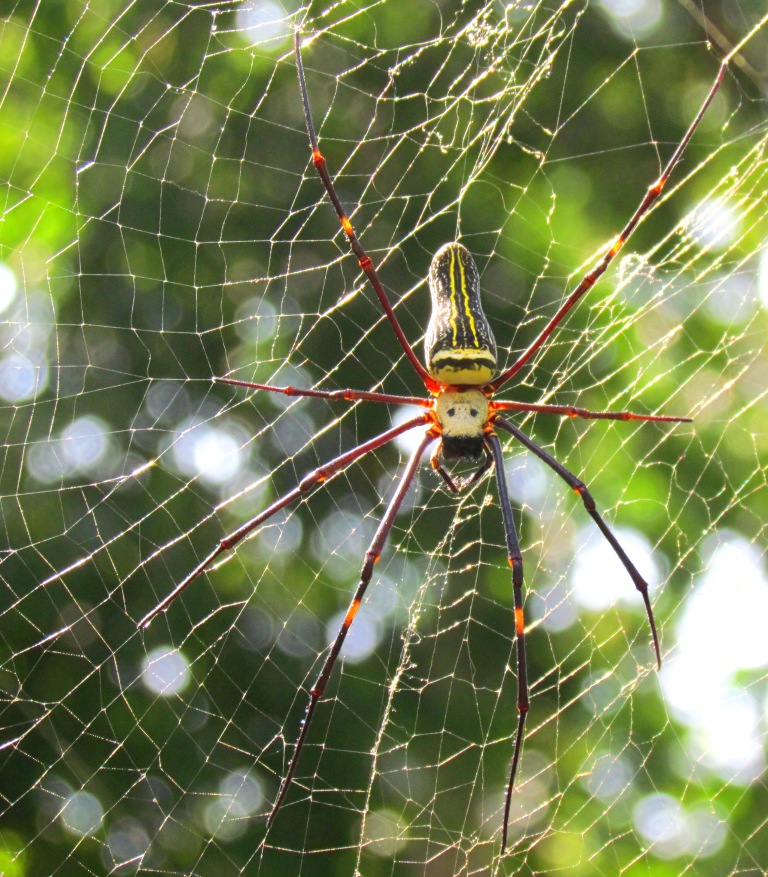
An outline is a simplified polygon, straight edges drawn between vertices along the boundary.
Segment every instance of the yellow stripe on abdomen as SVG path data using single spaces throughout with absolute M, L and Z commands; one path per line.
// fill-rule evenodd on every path
M 432 261 L 429 277 L 433 311 L 426 337 L 426 364 L 430 375 L 443 383 L 458 385 L 480 385 L 490 382 L 495 375 L 497 365 L 495 341 L 481 306 L 479 295 L 479 273 L 470 252 L 462 244 L 450 243 L 440 249 Z

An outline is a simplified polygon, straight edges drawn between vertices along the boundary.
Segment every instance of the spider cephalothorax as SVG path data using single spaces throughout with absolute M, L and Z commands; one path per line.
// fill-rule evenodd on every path
M 474 387 L 449 387 L 439 392 L 435 399 L 434 410 L 439 429 L 437 433 L 441 439 L 441 448 L 444 458 L 449 461 L 461 459 L 478 460 L 483 456 L 486 429 L 491 412 L 488 398 L 482 389 Z
M 468 250 L 459 243 L 448 243 L 435 254 L 428 276 L 434 310 L 426 334 L 426 368 L 417 358 L 402 329 L 371 260 L 361 246 L 337 196 L 317 141 L 310 110 L 297 30 L 294 45 L 301 94 L 313 162 L 339 218 L 350 245 L 372 287 L 398 341 L 429 395 L 424 397 L 407 397 L 357 390 L 307 390 L 223 379 L 227 383 L 289 395 L 412 405 L 426 410 L 311 471 L 293 488 L 221 541 L 180 584 L 139 622 L 144 628 L 193 580 L 269 518 L 320 483 L 326 482 L 358 459 L 408 431 L 422 427 L 423 435 L 408 463 L 365 556 L 360 579 L 340 629 L 312 689 L 296 745 L 267 822 L 270 826 L 289 790 L 310 725 L 348 631 L 358 611 L 394 520 L 426 450 L 437 442 L 431 464 L 455 493 L 489 470 L 494 469 L 512 579 L 518 679 L 518 721 L 506 793 L 502 832 L 502 852 L 506 848 L 510 807 L 521 750 L 524 726 L 529 704 L 522 588 L 523 569 L 503 464 L 503 451 L 496 429 L 506 432 L 550 467 L 581 498 L 584 507 L 623 564 L 644 602 L 657 663 L 661 664 L 661 653 L 646 583 L 597 510 L 586 485 L 500 413 L 507 411 L 530 412 L 596 419 L 678 422 L 688 418 L 618 412 L 596 412 L 577 407 L 493 400 L 493 395 L 529 362 L 574 305 L 599 279 L 643 216 L 658 197 L 723 78 L 728 61 L 723 64 L 701 108 L 657 181 L 650 187 L 626 226 L 520 356 L 498 376 L 495 340 L 480 303 L 478 270 Z M 440 454 L 448 461 L 485 459 L 468 481 L 456 481 L 439 465 Z

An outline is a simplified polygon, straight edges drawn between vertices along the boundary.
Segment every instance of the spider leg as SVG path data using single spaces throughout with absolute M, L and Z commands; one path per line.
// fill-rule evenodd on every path
M 346 235 L 352 250 L 375 292 L 390 324 L 404 352 L 429 391 L 437 391 L 440 386 L 428 373 L 416 356 L 404 333 L 391 305 L 371 259 L 363 249 L 343 208 L 336 192 L 326 165 L 326 160 L 320 151 L 311 114 L 300 48 L 300 33 L 297 28 L 294 35 L 294 50 L 308 136 L 312 153 L 312 160 L 339 218 L 343 230 Z
M 597 282 L 634 230 L 640 220 L 649 210 L 660 194 L 723 80 L 728 64 L 727 59 L 722 64 L 711 88 L 694 119 L 672 155 L 658 180 L 650 186 L 642 200 L 627 224 L 596 264 L 582 279 L 576 288 L 565 301 L 537 337 L 512 365 L 491 383 L 490 387 L 495 392 L 517 373 L 534 355 L 542 346 L 553 331 L 584 294 Z
M 457 494 L 478 481 L 493 464 L 493 458 L 487 447 L 484 447 L 485 457 L 484 461 L 472 475 L 467 478 L 455 481 L 442 465 L 439 458 L 441 446 L 439 444 L 430 461 L 431 466 L 443 480 L 452 493 Z
M 291 396 L 325 398 L 330 400 L 357 401 L 372 401 L 390 404 L 404 404 L 417 405 L 421 407 L 431 407 L 431 400 L 426 398 L 401 396 L 350 389 L 344 389 L 329 391 L 296 388 L 291 386 L 279 387 L 227 378 L 213 378 L 218 383 L 223 383 L 258 390 L 262 390 Z
M 138 627 L 147 628 L 156 615 L 166 610 L 169 605 L 189 584 L 206 570 L 222 554 L 233 548 L 258 526 L 280 510 L 307 492 L 316 485 L 337 474 L 363 455 L 382 446 L 403 433 L 429 421 L 426 415 L 420 415 L 404 423 L 390 429 L 308 473 L 297 486 L 260 512 L 232 533 L 221 540 L 202 562 L 159 603 L 139 621 Z
M 441 464 L 439 459 L 440 445 L 437 448 L 431 459 L 430 464 L 434 471 L 441 477 L 448 488 L 453 494 L 458 494 L 460 490 L 459 486 L 457 486 L 452 477 L 444 468 Z
M 374 566 L 378 561 L 397 514 L 418 468 L 421 458 L 429 443 L 435 438 L 427 432 L 412 455 L 396 491 L 389 504 L 366 553 L 359 582 L 340 629 L 315 683 L 310 691 L 310 697 L 301 726 L 300 731 L 290 763 L 267 821 L 267 828 L 271 825 L 281 806 L 292 783 L 293 777 L 318 703 L 324 692 L 337 658 L 353 621 L 359 609 L 372 576 Z
M 539 446 L 512 423 L 501 418 L 496 418 L 495 425 L 508 432 L 543 461 L 573 489 L 581 498 L 585 508 L 623 564 L 643 600 L 652 635 L 653 645 L 657 661 L 657 667 L 661 668 L 661 659 L 660 646 L 654 617 L 650 601 L 648 585 L 619 543 L 597 510 L 593 498 L 584 483 L 564 467 L 547 452 Z
M 493 406 L 496 410 L 545 413 L 568 416 L 574 418 L 615 420 L 624 421 L 636 420 L 641 421 L 681 423 L 692 422 L 692 418 L 661 415 L 650 415 L 638 414 L 627 411 L 615 412 L 591 411 L 580 407 L 567 405 L 531 404 L 512 401 L 494 401 Z
M 524 727 L 529 706 L 529 699 L 523 601 L 523 563 L 511 507 L 505 473 L 503 453 L 499 439 L 494 433 L 490 433 L 486 439 L 493 457 L 508 554 L 508 561 L 512 571 L 515 625 L 517 645 L 518 693 L 517 697 L 518 723 L 514 748 L 506 794 L 503 820 L 501 854 L 505 852 L 508 839 L 508 824 L 513 790 L 522 748 Z

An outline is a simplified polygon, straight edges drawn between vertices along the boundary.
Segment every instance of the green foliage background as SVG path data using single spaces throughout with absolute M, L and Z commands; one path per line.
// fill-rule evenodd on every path
M 135 624 L 220 539 L 316 464 L 389 426 L 385 408 L 281 401 L 212 383 L 212 375 L 415 394 L 420 390 L 361 278 L 310 164 L 289 38 L 249 45 L 232 5 L 61 1 L 4 8 L 0 34 L 0 178 L 4 187 L 0 257 L 19 277 L 20 295 L 2 325 L 8 352 L 31 336 L 43 387 L 1 409 L 3 562 L 0 873 L 8 875 L 140 873 L 257 874 L 760 874 L 768 867 L 765 784 L 742 785 L 679 769 L 689 734 L 667 711 L 653 676 L 642 610 L 587 613 L 559 632 L 545 626 L 547 584 L 566 582 L 577 552 L 581 509 L 554 484 L 547 513 L 521 502 L 520 520 L 528 583 L 533 701 L 523 776 L 526 784 L 509 857 L 497 860 L 500 808 L 516 718 L 510 587 L 492 482 L 456 503 L 426 471 L 411 511 L 397 521 L 379 585 L 396 603 L 376 654 L 339 672 L 314 728 L 289 803 L 264 841 L 264 824 L 326 643 L 325 622 L 345 606 L 401 452 L 391 446 L 300 506 L 298 543 L 285 551 L 282 520 L 193 587 L 145 633 Z M 504 357 L 529 344 L 578 273 L 624 223 L 695 113 L 726 49 L 707 50 L 702 23 L 682 5 L 664 1 L 659 26 L 634 40 L 617 33 L 607 10 L 595 4 L 533 6 L 391 2 L 304 7 L 297 17 L 316 39 L 304 54 L 316 124 L 339 189 L 415 343 L 429 318 L 425 274 L 436 248 L 459 235 L 478 259 L 487 309 Z M 765 27 L 723 86 L 674 179 L 699 170 L 643 222 L 627 251 L 648 256 L 615 267 L 506 396 L 696 416 L 695 426 L 672 429 L 528 419 L 526 429 L 589 483 L 610 521 L 643 532 L 665 572 L 654 604 L 667 641 L 703 567 L 705 539 L 725 530 L 741 533 L 764 556 L 766 544 L 766 318 L 755 291 L 765 236 Z M 713 856 L 658 856 L 633 829 L 633 806 L 655 790 L 689 807 L 709 806 L 728 837 Z M 229 429 L 249 460 L 231 484 L 191 477 L 173 457 L 185 430 L 202 424 Z M 703 246 L 677 224 L 697 202 L 726 192 L 742 229 L 728 246 Z M 179 695 L 162 698 L 142 684 L 142 661 L 158 647 L 181 650 L 191 678 Z M 66 467 L 66 427 L 88 417 L 103 426 L 108 449 L 91 468 Z M 630 758 L 630 786 L 609 802 L 583 781 L 601 752 Z M 757 23 L 760 10 L 730 1 L 697 7 L 732 45 Z M 78 790 L 99 800 L 104 815 L 93 832 L 74 832 L 61 811 Z M 256 778 L 264 798 L 250 811 L 221 788 L 222 777 L 240 769 Z M 742 682 L 765 698 L 765 671 L 758 668 Z M 350 523 L 347 541 L 324 524 L 341 512 Z M 219 801 L 224 816 L 213 826 L 210 805 Z

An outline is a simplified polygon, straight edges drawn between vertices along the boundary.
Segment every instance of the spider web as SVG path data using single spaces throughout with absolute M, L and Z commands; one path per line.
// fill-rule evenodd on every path
M 591 4 L 342 3 L 283 11 L 274 3 L 12 3 L 0 26 L 3 219 L 0 241 L 3 559 L 0 874 L 568 874 L 759 875 L 768 869 L 766 558 L 768 408 L 765 71 L 767 25 L 750 2 Z M 311 164 L 290 42 L 295 21 L 311 41 L 303 51 L 315 124 L 339 192 L 414 344 L 420 344 L 428 316 L 427 267 L 439 245 L 460 238 L 479 261 L 485 305 L 505 362 L 527 345 L 633 210 L 686 130 L 728 51 L 751 32 L 663 196 L 606 275 L 503 394 L 505 398 L 694 416 L 679 426 L 516 417 L 523 429 L 586 481 L 626 549 L 652 584 L 665 664 L 657 675 L 641 599 L 575 498 L 552 474 L 510 442 L 506 464 L 524 556 L 531 705 L 506 857 L 498 857 L 502 810 L 517 717 L 511 582 L 493 479 L 486 477 L 458 499 L 446 494 L 427 462 L 402 510 L 312 728 L 289 796 L 268 833 L 264 824 L 294 746 L 309 691 L 349 602 L 365 551 L 408 454 L 408 442 L 391 443 L 273 519 L 196 582 L 144 632 L 136 624 L 216 543 L 316 465 L 377 434 L 405 413 L 382 406 L 286 398 L 212 383 L 213 375 L 307 387 L 422 392 L 347 246 Z

